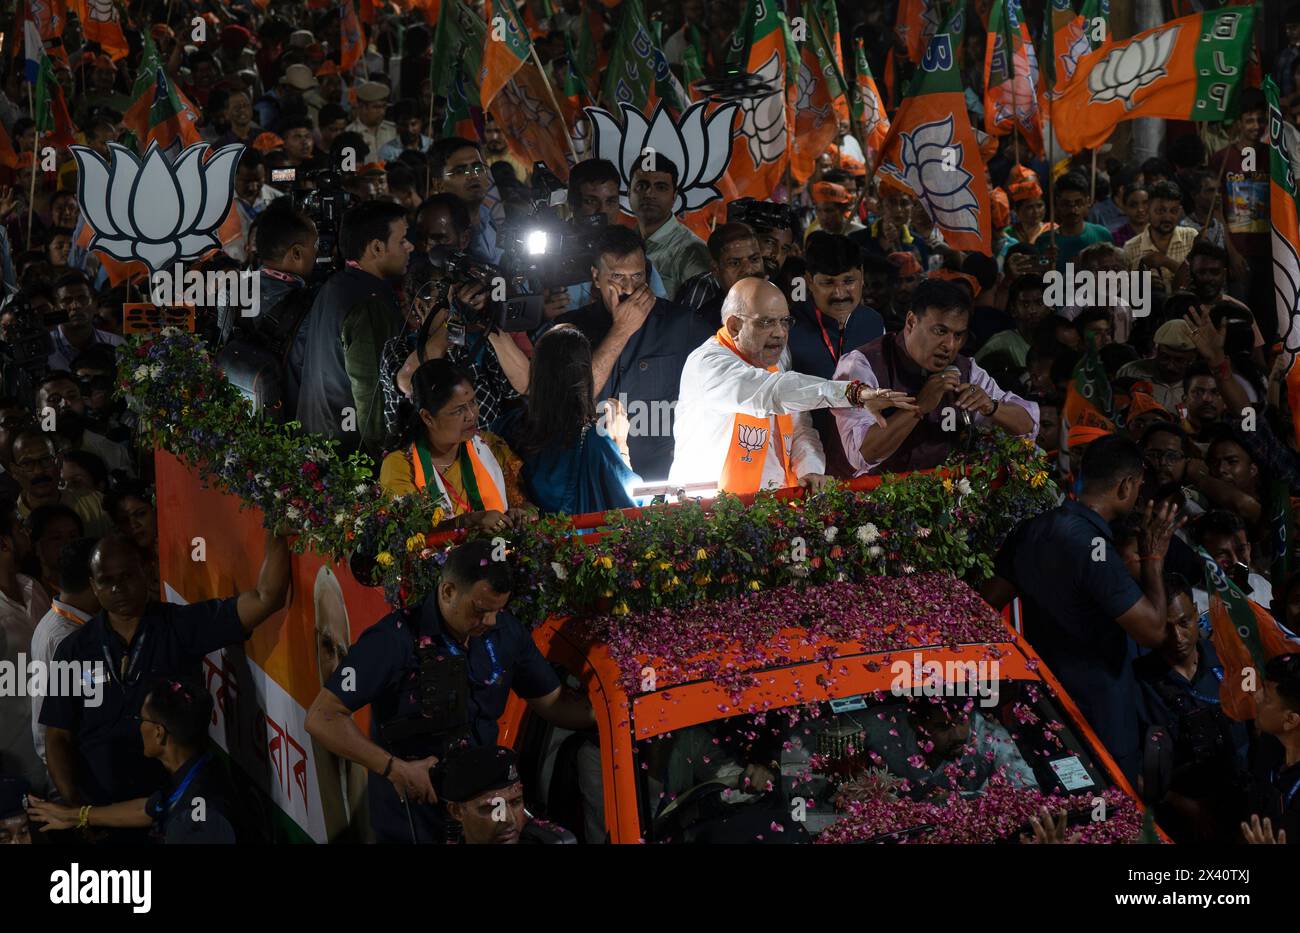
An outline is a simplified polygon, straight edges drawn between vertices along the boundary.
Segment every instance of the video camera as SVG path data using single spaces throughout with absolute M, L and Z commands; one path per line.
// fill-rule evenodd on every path
M 449 344 L 464 347 L 468 330 L 485 331 L 528 332 L 539 326 L 543 319 L 543 295 L 524 293 L 525 280 L 517 276 L 508 276 L 498 266 L 478 260 L 463 251 L 437 245 L 429 251 L 429 259 L 435 270 L 443 275 L 441 281 L 431 283 L 432 289 L 419 296 L 432 302 L 435 307 L 446 305 L 451 311 L 447 324 Z M 456 291 L 467 285 L 480 285 L 487 293 L 487 301 L 481 311 L 456 299 Z
M 727 206 L 727 223 L 743 223 L 753 228 L 770 229 L 796 229 L 797 219 L 794 211 L 789 205 L 760 200 L 750 197 L 746 197 L 729 202 Z
M 337 258 L 337 240 L 343 214 L 352 205 L 353 195 L 343 188 L 343 176 L 338 172 L 328 169 L 318 169 L 304 175 L 301 180 L 310 182 L 311 186 L 300 186 L 296 168 L 282 168 L 273 170 L 278 176 L 275 181 L 294 183 L 289 193 L 294 208 L 310 217 L 317 228 L 318 239 L 316 264 L 312 279 L 320 280 L 341 267 Z M 292 172 L 292 177 L 284 177 L 281 173 Z
M 6 301 L 0 308 L 0 313 L 14 314 L 15 321 L 5 338 L 0 341 L 0 366 L 3 370 L 6 394 L 15 395 L 24 398 L 34 392 L 37 384 L 47 370 L 49 357 L 54 351 L 53 340 L 35 312 L 27 306 Z
M 505 232 L 506 242 L 502 264 L 513 278 L 528 283 L 533 292 L 540 293 L 550 289 L 580 284 L 590 280 L 592 267 L 596 262 L 600 232 L 605 224 L 605 215 L 598 213 L 586 219 L 566 221 L 557 212 L 556 205 L 565 201 L 566 188 L 542 161 L 533 165 L 529 209 L 524 219 L 508 226 Z

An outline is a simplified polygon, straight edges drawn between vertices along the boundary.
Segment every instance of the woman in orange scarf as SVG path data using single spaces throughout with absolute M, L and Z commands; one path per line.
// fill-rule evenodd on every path
M 532 517 L 519 477 L 523 465 L 499 436 L 479 431 L 478 408 L 471 377 L 442 358 L 423 363 L 411 380 L 416 409 L 407 432 L 405 446 L 387 455 L 381 466 L 380 485 L 391 495 L 408 495 L 427 488 L 431 496 L 438 498 L 448 519 L 435 526 L 435 531 L 469 527 L 492 531 L 518 524 Z

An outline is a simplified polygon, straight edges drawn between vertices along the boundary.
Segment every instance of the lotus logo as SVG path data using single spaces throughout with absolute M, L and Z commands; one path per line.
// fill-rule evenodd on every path
M 973 177 L 964 167 L 964 153 L 962 144 L 953 142 L 954 118 L 950 115 L 941 121 L 921 124 L 913 133 L 900 132 L 900 167 L 890 163 L 881 166 L 880 171 L 894 178 L 912 190 L 924 203 L 931 217 L 946 230 L 979 233 L 979 202 L 970 187 Z M 950 171 L 945 169 L 945 151 L 949 152 Z
M 743 115 L 741 130 L 747 138 L 750 155 L 756 169 L 763 164 L 777 161 L 785 151 L 787 130 L 785 123 L 784 81 L 781 69 L 781 60 L 775 51 L 758 70 L 757 74 L 769 88 L 776 88 L 773 92 L 763 96 L 746 98 L 740 102 Z
M 798 112 L 811 112 L 814 116 L 813 129 L 820 128 L 831 116 L 833 107 L 828 104 L 819 108 L 812 105 L 814 95 L 817 85 L 813 70 L 809 67 L 807 63 L 801 60 L 798 75 L 797 88 L 798 86 L 797 107 Z
M 92 21 L 111 23 L 119 21 L 118 13 L 113 0 L 89 0 L 88 9 L 88 19 Z
M 1300 259 L 1288 239 L 1272 228 L 1272 256 L 1279 334 L 1285 350 L 1293 354 L 1300 352 Z
M 750 463 L 752 460 L 751 453 L 766 448 L 768 433 L 768 428 L 749 425 L 737 425 L 737 445 L 746 451 L 745 456 L 741 458 L 742 462 Z
M 1123 99 L 1127 111 L 1135 106 L 1134 93 L 1167 75 L 1166 66 L 1182 26 L 1174 26 L 1113 50 L 1093 66 L 1088 76 L 1088 85 L 1091 93 L 1090 102 L 1103 103 Z
M 620 202 L 624 210 L 630 212 L 627 193 L 633 171 L 649 149 L 671 160 L 679 169 L 678 195 L 673 207 L 674 213 L 695 210 L 721 197 L 715 185 L 723 177 L 731 157 L 731 127 L 737 104 L 731 103 L 720 107 L 705 119 L 706 101 L 698 101 L 687 108 L 675 123 L 661 100 L 649 121 L 638 109 L 626 103 L 619 104 L 624 118 L 622 125 L 605 109 L 593 107 L 584 108 L 591 121 L 593 136 L 593 157 L 610 160 L 620 169 L 622 193 Z
M 70 147 L 78 164 L 80 209 L 95 234 L 88 248 L 101 251 L 120 261 L 141 261 L 154 273 L 175 262 L 197 258 L 222 244 L 216 234 L 231 207 L 235 171 L 244 146 L 238 143 L 220 148 L 205 162 L 203 158 L 210 146 L 199 142 L 184 149 L 174 163 L 169 163 L 155 141 L 151 143 L 142 158 L 118 143 L 110 143 L 109 163 L 88 147 Z

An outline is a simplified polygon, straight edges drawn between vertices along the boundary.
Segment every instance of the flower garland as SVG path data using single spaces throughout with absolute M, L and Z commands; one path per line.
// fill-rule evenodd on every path
M 763 492 L 751 506 L 724 494 L 707 510 L 697 502 L 612 516 L 599 539 L 576 533 L 568 516 L 544 517 L 509 539 L 508 548 L 518 579 L 511 611 L 527 624 L 538 624 L 551 614 L 583 612 L 621 616 L 637 611 L 678 608 L 791 585 L 805 586 L 934 572 L 980 581 L 992 573 L 992 556 L 1017 520 L 1052 507 L 1057 494 L 1043 454 L 1030 442 L 999 432 L 983 436 L 962 477 L 917 474 L 896 478 L 865 494 L 838 485 L 803 500 L 784 500 Z M 268 526 L 295 529 L 295 549 L 351 562 L 360 581 L 382 585 L 392 605 L 411 605 L 432 589 L 450 543 L 431 545 L 425 535 L 444 516 L 427 492 L 389 499 L 375 482 L 374 464 L 362 453 L 341 458 L 334 442 L 256 418 L 247 399 L 227 381 L 200 337 L 170 328 L 157 335 L 134 338 L 119 351 L 119 387 L 139 417 L 144 439 L 190 463 L 208 483 L 263 511 Z

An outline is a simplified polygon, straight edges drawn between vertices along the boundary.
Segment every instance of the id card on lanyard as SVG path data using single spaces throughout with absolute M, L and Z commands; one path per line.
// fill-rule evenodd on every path
M 141 653 L 148 636 L 148 630 L 139 633 L 139 637 L 134 647 L 128 651 L 124 650 L 120 665 L 116 667 L 113 663 L 109 646 L 106 639 L 101 645 L 103 654 L 110 677 L 122 688 L 124 694 L 140 680 L 141 672 L 137 668 Z
M 842 355 L 842 350 L 845 334 L 847 327 L 847 322 L 840 328 L 838 345 L 833 347 L 827 331 L 824 324 L 823 316 L 819 309 L 814 308 L 814 313 L 825 345 L 832 358 L 832 362 L 837 365 Z
M 470 671 L 468 652 L 457 645 L 443 633 L 442 639 L 449 652 L 454 656 L 464 656 L 466 660 L 466 677 L 472 686 L 490 686 L 498 682 L 503 672 L 498 660 L 494 643 L 489 637 L 483 636 L 482 641 L 488 654 L 491 665 L 491 675 L 488 680 L 480 682 L 475 680 Z

